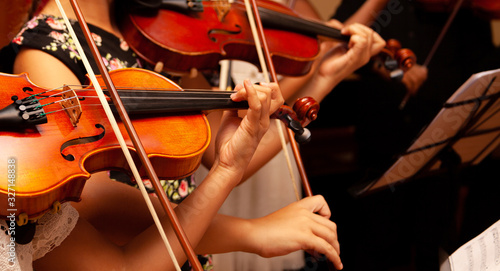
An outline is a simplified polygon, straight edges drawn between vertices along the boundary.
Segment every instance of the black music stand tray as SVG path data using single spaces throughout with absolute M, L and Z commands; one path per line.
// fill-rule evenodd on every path
M 500 145 L 500 69 L 474 74 L 449 98 L 435 118 L 422 132 L 406 152 L 402 153 L 395 162 L 381 177 L 370 182 L 362 187 L 350 191 L 356 196 L 363 196 L 387 188 L 393 190 L 396 185 L 414 179 L 431 175 L 438 173 L 479 164 L 482 160 Z

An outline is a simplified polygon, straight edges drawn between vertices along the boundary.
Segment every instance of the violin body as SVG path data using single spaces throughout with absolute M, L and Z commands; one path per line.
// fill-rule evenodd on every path
M 236 59 L 249 62 L 259 67 L 258 57 L 244 5 L 240 0 L 230 4 L 223 1 L 202 1 L 203 11 L 197 11 L 190 10 L 182 11 L 173 9 L 161 8 L 154 12 L 135 12 L 127 11 L 122 13 L 126 15 L 118 19 L 120 27 L 125 39 L 134 51 L 142 58 L 154 66 L 160 61 L 167 72 L 188 72 L 193 68 L 200 70 L 213 69 L 217 68 L 221 59 Z M 292 76 L 304 75 L 308 72 L 319 51 L 319 44 L 316 37 L 266 27 L 265 34 L 277 73 Z M 258 6 L 292 16 L 298 16 L 285 6 L 269 1 L 259 0 Z
M 1 160 L 5 163 L 0 170 L 1 176 L 9 176 L 9 182 L 0 182 L 0 218 L 5 219 L 13 213 L 17 218 L 22 214 L 30 219 L 40 216 L 52 208 L 53 204 L 68 201 L 78 201 L 86 181 L 94 172 L 109 170 L 118 170 L 129 172 L 129 167 L 127 163 L 104 111 L 97 101 L 95 92 L 91 86 L 78 92 L 81 114 L 76 127 L 70 119 L 72 108 L 61 110 L 61 105 L 57 103 L 44 107 L 47 123 L 24 127 L 1 128 L 0 133 Z M 132 122 L 157 173 L 160 178 L 176 179 L 192 174 L 200 164 L 202 155 L 210 141 L 210 129 L 205 115 L 200 113 L 183 115 L 161 114 L 132 116 Z M 114 70 L 110 74 L 116 86 L 140 86 L 146 88 L 181 89 L 169 80 L 155 73 L 137 69 Z M 16 75 L 0 74 L 1 97 L 0 110 L 13 103 L 11 97 L 16 96 L 20 99 L 46 90 L 31 82 L 26 74 Z M 120 129 L 135 160 L 140 163 L 123 125 L 119 122 Z M 61 100 L 60 94 L 42 101 L 46 103 Z M 141 175 L 146 177 L 144 170 L 138 165 Z

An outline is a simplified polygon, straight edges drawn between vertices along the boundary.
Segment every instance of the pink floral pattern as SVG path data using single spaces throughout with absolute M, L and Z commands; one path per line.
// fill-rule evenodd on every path
M 53 29 L 56 30 L 66 30 L 66 26 L 65 25 L 63 19 L 57 19 L 53 17 L 47 17 L 46 19 L 46 23 Z M 41 16 L 40 16 L 38 17 L 43 17 Z
M 26 30 L 33 29 L 43 23 L 52 29 L 48 35 L 51 41 L 40 49 L 54 53 L 58 53 L 58 51 L 66 52 L 70 59 L 71 59 L 76 63 L 81 60 L 81 59 L 74 42 L 67 29 L 63 19 L 61 18 L 44 15 L 39 15 L 30 20 L 21 30 L 18 34 L 12 41 L 14 44 L 23 45 L 24 39 L 24 34 Z M 114 56 L 110 53 L 108 53 L 102 58 L 109 71 L 117 69 L 131 67 L 136 67 L 138 63 L 129 63 Z M 99 47 L 103 46 L 103 37 L 97 33 L 91 32 L 92 38 L 98 48 Z M 120 39 L 117 47 L 122 51 L 126 52 L 129 50 L 129 46 L 125 41 Z

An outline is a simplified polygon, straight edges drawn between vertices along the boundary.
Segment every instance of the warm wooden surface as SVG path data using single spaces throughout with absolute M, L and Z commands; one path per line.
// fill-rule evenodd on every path
M 20 28 L 27 18 L 29 9 L 30 9 L 33 0 L 13 0 L 11 1 L 0 1 L 0 47 L 4 46 L 16 35 Z

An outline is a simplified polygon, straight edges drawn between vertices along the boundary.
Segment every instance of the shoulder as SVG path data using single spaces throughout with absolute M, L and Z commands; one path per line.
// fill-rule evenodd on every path
M 66 84 L 79 85 L 80 81 L 72 71 L 59 59 L 43 51 L 29 48 L 22 48 L 19 52 L 14 62 L 13 69 L 13 74 L 27 73 L 32 82 L 43 87 L 50 88 L 56 88 Z

